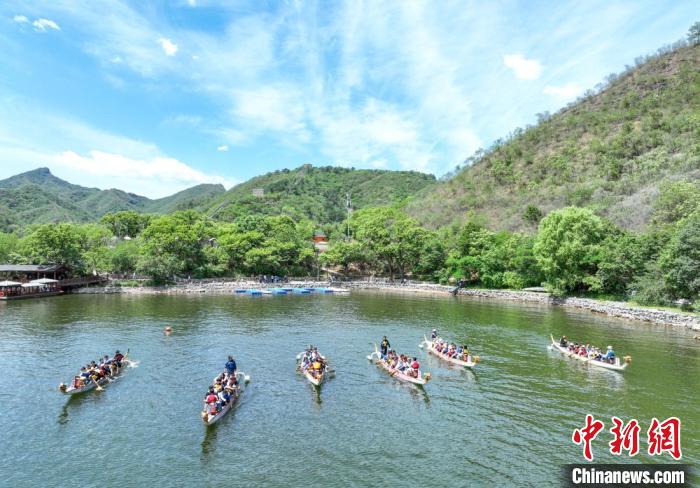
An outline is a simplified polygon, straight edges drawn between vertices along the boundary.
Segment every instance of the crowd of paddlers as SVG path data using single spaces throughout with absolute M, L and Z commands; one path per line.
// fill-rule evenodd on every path
M 310 374 L 313 378 L 320 378 L 329 366 L 325 358 L 320 354 L 315 346 L 309 345 L 301 354 L 299 365 L 301 372 Z
M 115 376 L 123 366 L 124 355 L 117 350 L 111 359 L 107 354 L 98 361 L 92 361 L 85 366 L 81 367 L 78 375 L 75 375 L 70 385 L 72 389 L 79 389 L 84 387 L 91 382 L 98 384 L 105 379 Z M 62 383 L 61 389 L 65 391 L 66 387 Z
M 385 362 L 389 370 L 393 371 L 397 371 L 410 377 L 418 379 L 421 378 L 420 366 L 417 357 L 412 357 L 405 354 L 400 354 L 391 348 L 390 344 L 386 336 L 384 336 L 380 344 L 380 359 Z
M 204 412 L 210 416 L 215 416 L 225 407 L 236 400 L 240 392 L 240 386 L 236 374 L 237 366 L 234 358 L 230 355 L 224 367 L 223 372 L 218 375 L 210 386 L 204 398 L 205 408 Z
M 562 336 L 559 342 L 560 347 L 567 349 L 570 353 L 593 360 L 609 362 L 611 364 L 615 362 L 615 353 L 612 346 L 607 346 L 607 350 L 604 354 L 598 347 L 592 346 L 588 343 L 586 344 L 575 342 L 570 342 L 566 336 Z
M 432 346 L 434 350 L 450 358 L 464 361 L 468 361 L 470 355 L 468 347 L 466 344 L 461 344 L 449 343 L 440 337 L 439 336 L 436 329 L 433 329 L 431 334 Z

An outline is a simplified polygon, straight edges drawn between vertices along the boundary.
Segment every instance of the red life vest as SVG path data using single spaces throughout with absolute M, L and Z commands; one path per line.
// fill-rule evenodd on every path
M 216 403 L 217 401 L 217 396 L 213 394 L 209 394 L 206 398 L 206 402 L 209 403 Z
M 411 365 L 412 368 L 416 370 L 420 369 L 419 368 L 419 363 L 416 361 L 414 361 Z

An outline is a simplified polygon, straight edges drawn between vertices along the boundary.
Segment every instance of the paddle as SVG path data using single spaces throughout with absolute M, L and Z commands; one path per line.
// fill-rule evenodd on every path
M 235 372 L 236 376 L 240 376 L 239 375 L 243 377 L 245 383 L 247 383 L 251 381 L 251 377 L 242 372 Z
M 101 391 L 105 389 L 101 387 L 98 382 L 93 375 L 92 377 L 91 377 L 96 386 L 96 390 L 99 391 Z

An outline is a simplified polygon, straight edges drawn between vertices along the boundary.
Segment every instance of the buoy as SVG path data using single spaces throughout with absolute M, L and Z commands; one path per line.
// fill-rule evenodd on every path
M 166 326 L 164 330 L 164 332 L 167 336 L 168 335 L 172 332 L 172 327 L 170 326 Z

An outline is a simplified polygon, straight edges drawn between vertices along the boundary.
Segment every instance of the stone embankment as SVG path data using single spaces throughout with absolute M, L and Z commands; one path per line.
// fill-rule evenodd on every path
M 450 294 L 455 287 L 428 283 L 410 283 L 404 284 L 381 281 L 367 281 L 339 282 L 294 280 L 288 283 L 260 283 L 253 281 L 213 280 L 188 280 L 172 285 L 157 287 L 124 287 L 113 285 L 102 287 L 85 288 L 75 291 L 84 294 L 95 293 L 156 294 L 231 294 L 237 289 L 254 289 L 284 287 L 336 287 L 357 290 L 369 290 L 411 293 L 424 293 Z M 623 319 L 642 321 L 662 325 L 683 327 L 700 332 L 700 317 L 694 314 L 633 306 L 623 302 L 614 302 L 572 297 L 564 298 L 552 296 L 546 293 L 504 290 L 468 289 L 460 289 L 458 295 L 482 299 L 537 303 L 585 310 Z

